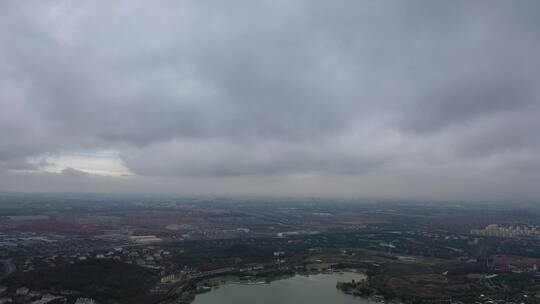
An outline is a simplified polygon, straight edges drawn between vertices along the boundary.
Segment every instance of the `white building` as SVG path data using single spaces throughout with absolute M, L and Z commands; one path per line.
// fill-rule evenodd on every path
M 77 304 L 97 304 L 97 303 L 94 299 L 88 298 L 77 298 L 76 302 L 74 303 Z

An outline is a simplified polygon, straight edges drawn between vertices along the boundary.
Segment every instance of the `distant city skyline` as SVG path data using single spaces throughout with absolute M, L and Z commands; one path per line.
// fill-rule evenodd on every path
M 102 192 L 349 197 L 393 199 L 496 201 L 536 200 L 540 198 L 540 64 L 540 1 L 298 1 L 151 1 L 94 1 L 90 2 L 46 1 L 1 1 L 0 10 L 0 191 L 43 192 Z

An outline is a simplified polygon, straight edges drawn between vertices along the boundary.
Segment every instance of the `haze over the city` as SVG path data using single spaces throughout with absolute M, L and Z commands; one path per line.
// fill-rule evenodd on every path
M 0 1 L 0 191 L 45 192 L 139 192 L 191 194 L 328 196 L 450 200 L 528 200 L 540 198 L 540 20 L 540 1 L 90 1 L 86 2 L 28 1 Z

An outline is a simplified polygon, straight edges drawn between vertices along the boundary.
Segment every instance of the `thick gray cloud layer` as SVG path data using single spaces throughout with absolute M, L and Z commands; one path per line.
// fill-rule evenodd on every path
M 121 181 L 108 178 L 92 190 L 124 190 L 144 184 L 168 185 L 143 190 L 189 191 L 175 186 L 181 180 L 196 190 L 221 183 L 221 192 L 242 193 L 248 187 L 261 194 L 275 193 L 425 197 L 455 198 L 540 197 L 535 182 L 540 181 L 540 56 L 540 2 L 526 1 L 490 1 L 134 1 L 50 2 L 0 1 L 0 178 L 6 190 L 70 190 L 74 183 L 89 184 L 98 177 L 89 177 L 75 168 L 66 168 L 62 174 L 12 172 L 16 170 L 39 170 L 39 166 L 26 160 L 71 151 L 118 150 L 126 167 L 138 177 Z

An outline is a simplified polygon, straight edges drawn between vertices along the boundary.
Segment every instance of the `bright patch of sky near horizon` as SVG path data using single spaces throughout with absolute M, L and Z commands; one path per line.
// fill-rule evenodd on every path
M 44 161 L 42 168 L 45 172 L 60 173 L 67 168 L 71 168 L 86 173 L 107 176 L 124 176 L 133 174 L 124 165 L 117 151 L 88 151 L 84 152 L 65 152 L 59 155 L 47 156 L 38 157 L 39 161 Z

